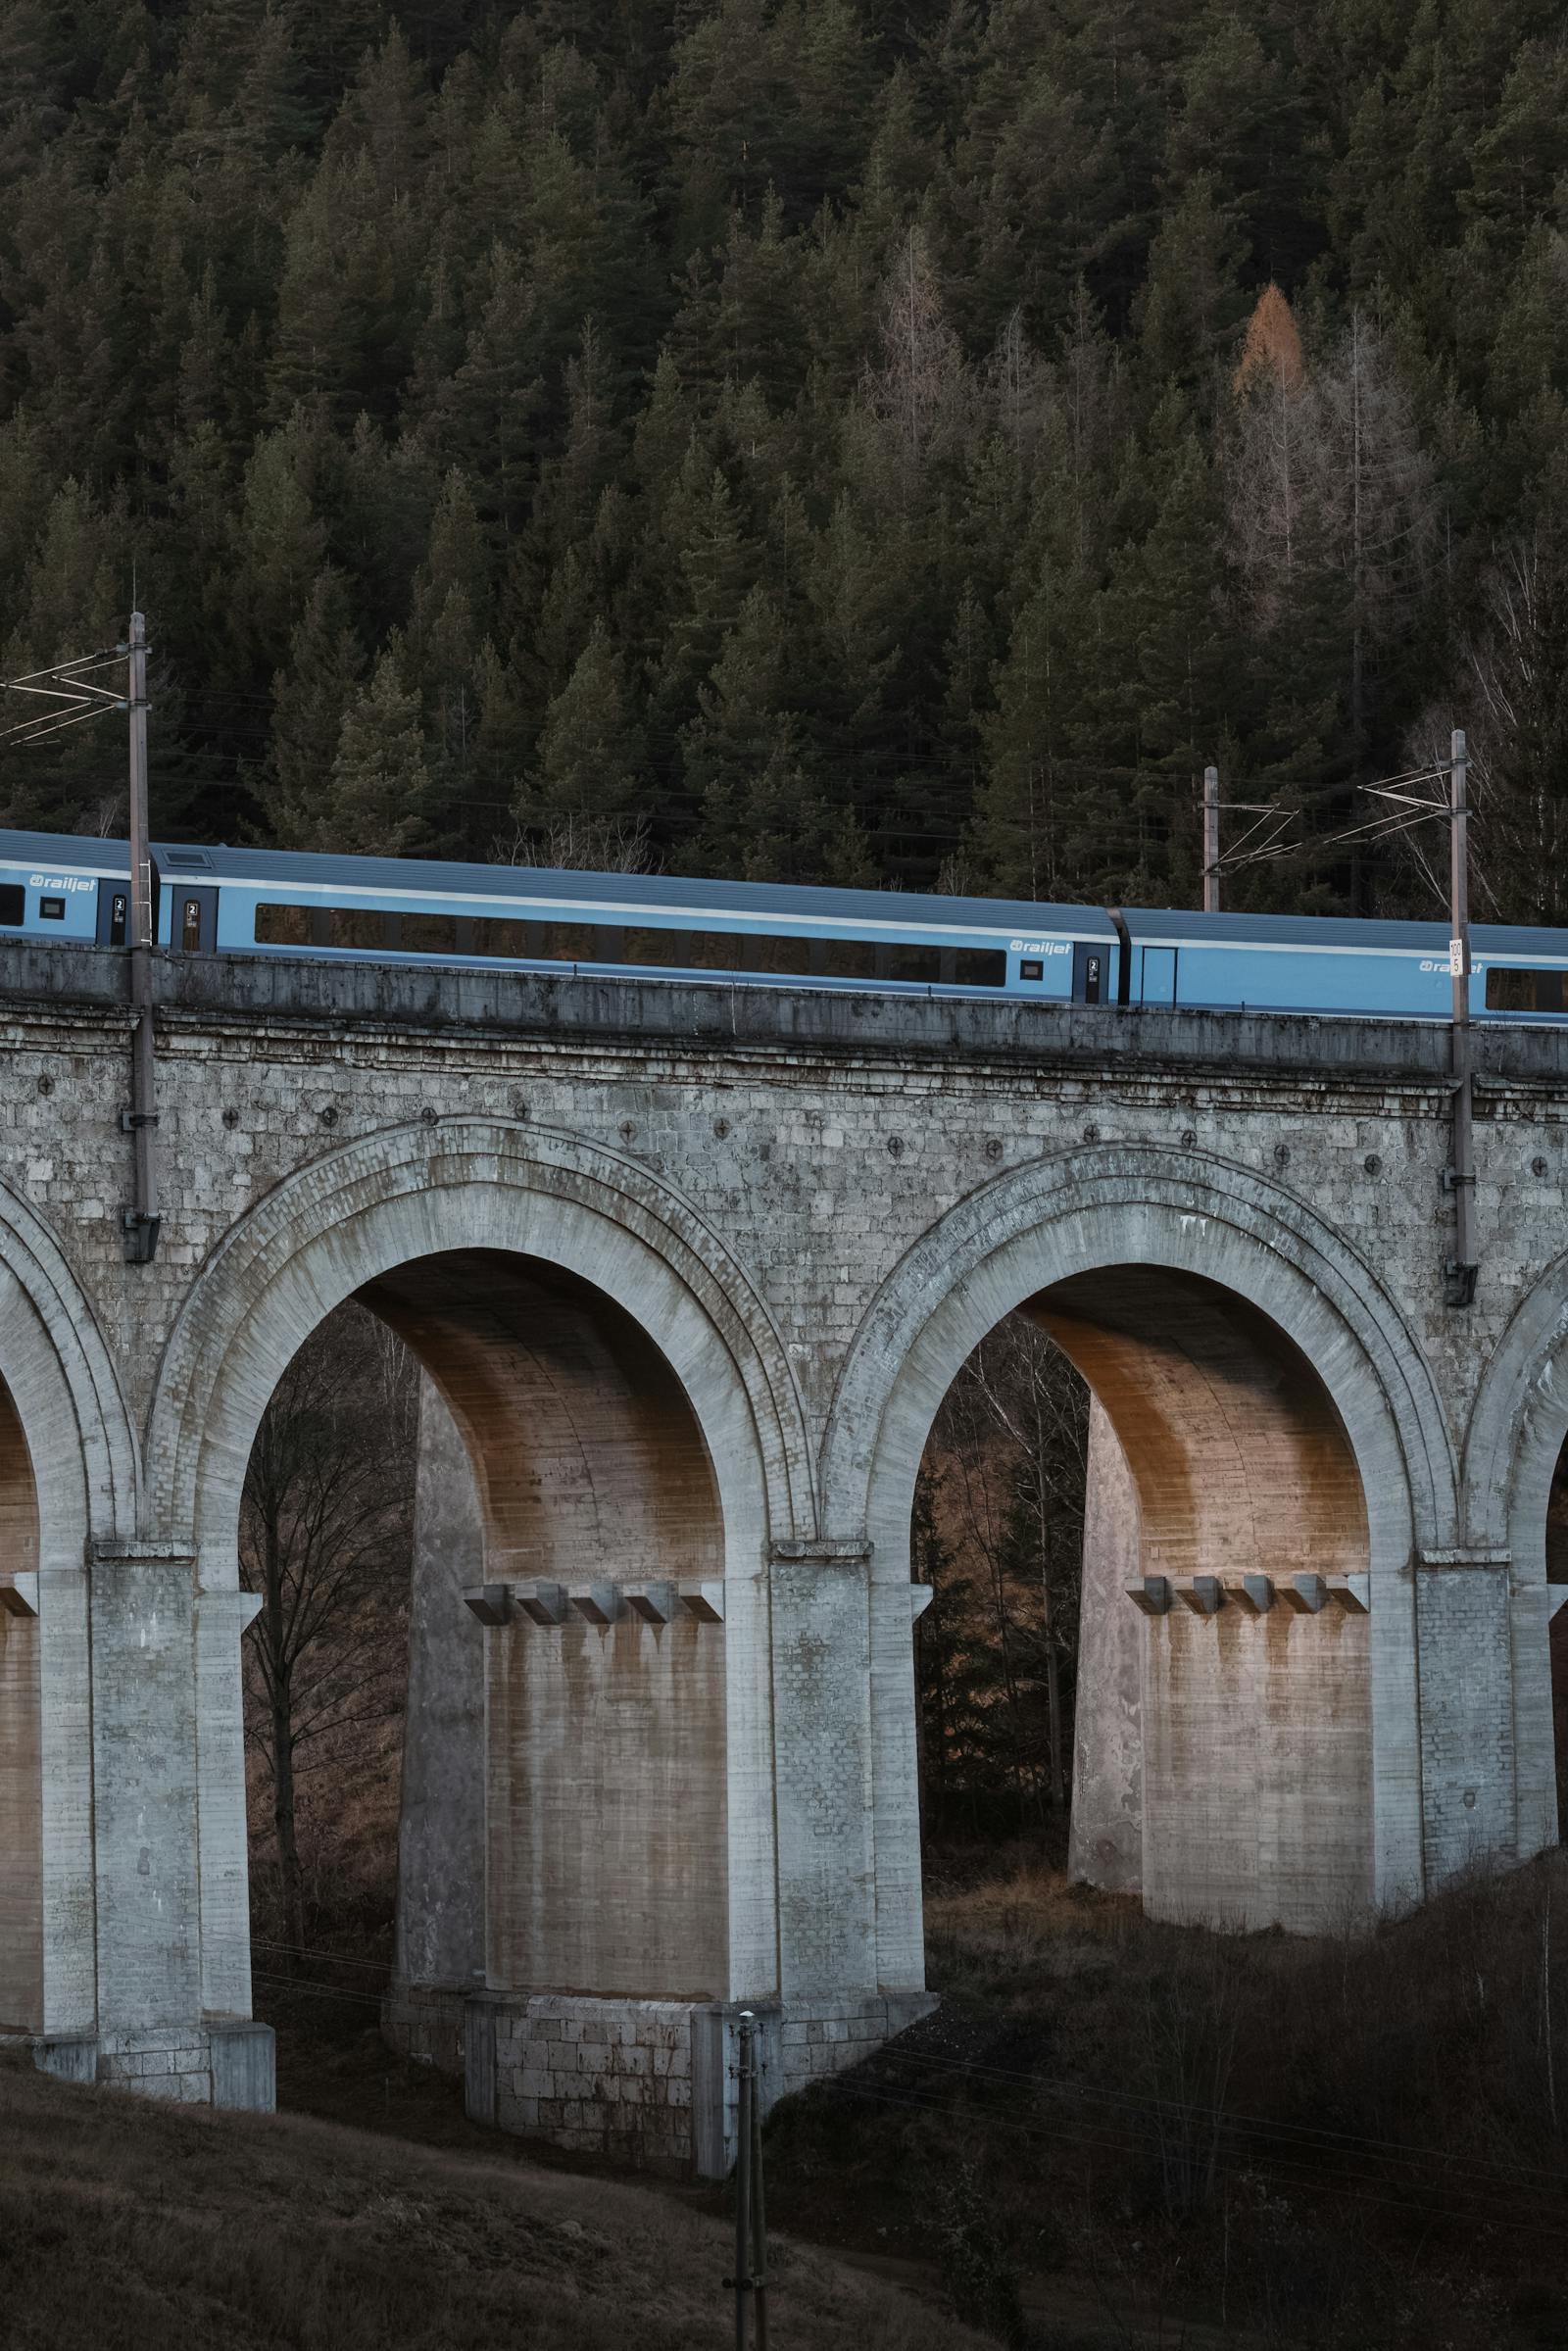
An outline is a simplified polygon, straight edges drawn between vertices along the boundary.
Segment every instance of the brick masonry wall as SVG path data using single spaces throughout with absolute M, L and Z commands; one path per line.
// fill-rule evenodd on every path
M 107 2035 L 98 2042 L 97 2077 L 100 2083 L 182 2103 L 210 2104 L 213 2082 L 211 2054 L 204 2034 L 197 2034 L 180 2041 L 158 2032 Z
M 1515 1764 L 1511 1692 L 1508 1571 L 1501 1566 L 1469 1565 L 1422 1570 L 1417 1578 L 1417 1621 L 1422 1679 L 1421 1732 L 1426 1850 L 1429 1871 L 1437 1881 L 1482 1865 L 1505 1845 L 1512 1825 Z
M 588 2000 L 567 1995 L 534 1995 L 515 2004 L 500 2002 L 495 2023 L 496 2120 L 502 2129 L 544 2136 L 562 2147 L 602 2155 L 632 2166 L 686 2168 L 692 2156 L 692 2005 L 685 2003 Z

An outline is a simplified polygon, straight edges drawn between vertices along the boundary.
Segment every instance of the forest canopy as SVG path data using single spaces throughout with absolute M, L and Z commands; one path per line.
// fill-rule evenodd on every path
M 1292 855 L 1236 878 L 1236 904 L 1435 912 L 1420 866 L 1335 843 L 1365 809 L 1357 786 L 1417 764 L 1468 726 L 1479 805 L 1477 912 L 1555 922 L 1568 916 L 1566 396 L 1568 381 L 1568 40 L 1548 0 L 1275 0 L 1245 12 L 1204 0 L 911 0 L 896 11 L 841 0 L 549 0 L 520 11 L 436 0 L 406 6 L 8 0 L 0 39 L 0 670 L 8 677 L 115 640 L 134 591 L 154 638 L 154 820 L 162 834 L 446 856 L 662 863 L 671 870 L 1179 904 L 1197 897 L 1200 770 L 1216 761 L 1229 799 L 1290 807 Z M 119 743 L 104 725 L 0 758 L 0 823 L 93 831 L 122 824 Z

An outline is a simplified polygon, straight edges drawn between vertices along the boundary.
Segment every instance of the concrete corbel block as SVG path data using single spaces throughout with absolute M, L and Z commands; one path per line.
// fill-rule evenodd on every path
M 1270 1578 L 1260 1575 L 1247 1575 L 1226 1586 L 1228 1596 L 1234 1598 L 1242 1607 L 1254 1615 L 1262 1615 L 1272 1608 L 1276 1595 L 1274 1583 Z
M 463 1596 L 465 1604 L 481 1625 L 496 1627 L 508 1624 L 512 1618 L 512 1592 L 505 1584 L 492 1584 L 465 1590 Z
M 1127 1584 L 1125 1588 L 1127 1595 L 1141 1612 L 1149 1616 L 1161 1616 L 1169 1612 L 1172 1602 L 1171 1583 L 1164 1576 L 1150 1576 Z
M 911 1621 L 917 1621 L 931 1604 L 935 1595 L 933 1587 L 926 1584 L 911 1584 L 910 1591 L 911 1612 Z
M 1225 1593 L 1220 1580 L 1212 1575 L 1179 1579 L 1176 1585 L 1176 1592 L 1183 1605 L 1193 1612 L 1204 1617 L 1214 1616 L 1224 1603 Z
M 564 1623 L 568 1610 L 568 1600 L 564 1587 L 556 1582 L 541 1581 L 516 1587 L 515 1597 L 526 1618 L 535 1625 L 546 1628 L 556 1628 Z
M 597 1626 L 610 1625 L 623 1614 L 622 1597 L 617 1586 L 596 1582 L 592 1585 L 571 1588 L 567 1595 L 571 1609 L 588 1623 Z
M 1549 1622 L 1568 1602 L 1568 1583 L 1561 1586 L 1548 1586 L 1548 1598 L 1547 1613 Z
M 668 1624 L 678 1612 L 678 1597 L 675 1585 L 667 1581 L 657 1581 L 622 1587 L 622 1596 L 629 1610 L 644 1622 L 660 1625 Z
M 1280 1595 L 1289 1609 L 1298 1613 L 1320 1613 L 1328 1599 L 1328 1584 L 1321 1575 L 1304 1574 L 1294 1577 L 1289 1584 L 1280 1588 Z
M 688 1615 L 703 1623 L 722 1623 L 724 1619 L 724 1589 L 721 1581 L 706 1581 L 698 1583 L 683 1583 L 679 1589 L 680 1600 Z
M 0 1584 L 0 1608 L 13 1615 L 36 1617 L 38 1613 L 38 1577 L 35 1571 L 26 1571 L 14 1574 L 7 1583 Z
M 1326 1580 L 1329 1599 L 1347 1613 L 1368 1613 L 1370 1601 L 1370 1577 L 1365 1573 L 1331 1577 Z

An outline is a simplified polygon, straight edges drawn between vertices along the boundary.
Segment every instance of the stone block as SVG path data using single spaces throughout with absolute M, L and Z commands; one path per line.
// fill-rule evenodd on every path
M 36 2068 L 62 2081 L 90 2084 L 99 2078 L 99 2042 L 94 2034 L 38 2036 L 31 2044 Z

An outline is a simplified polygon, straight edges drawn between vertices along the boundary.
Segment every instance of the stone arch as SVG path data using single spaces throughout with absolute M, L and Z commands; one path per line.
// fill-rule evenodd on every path
M 10 1785 L 3 1827 L 4 1940 L 0 1969 L 24 1970 L 25 1987 L 15 2003 L 26 2011 L 4 2021 L 56 2034 L 91 2032 L 96 2008 L 87 1561 L 89 1544 L 135 1529 L 138 1455 L 118 1380 L 91 1307 L 48 1226 L 27 1203 L 0 1185 L 0 1577 L 8 1586 L 0 1673 L 5 1689 L 0 1773 Z
M 1558 1836 L 1546 1539 L 1548 1507 L 1554 1475 L 1568 1440 L 1568 1257 L 1566 1252 L 1548 1266 L 1516 1306 L 1485 1370 L 1470 1417 L 1464 1451 L 1464 1487 L 1470 1546 L 1507 1562 L 1509 1588 L 1518 1852 L 1528 1854 L 1553 1842 Z
M 0 1373 L 13 1389 L 27 1436 L 39 1491 L 40 1514 L 46 1526 L 58 1516 L 79 1530 L 77 1560 L 88 1535 L 103 1540 L 136 1532 L 140 1479 L 137 1443 L 117 1372 L 94 1311 L 52 1231 L 32 1207 L 0 1183 Z
M 814 1527 L 808 1447 L 789 1362 L 760 1302 L 719 1242 L 687 1203 L 634 1162 L 549 1130 L 468 1119 L 390 1130 L 340 1150 L 280 1185 L 228 1237 L 198 1277 L 166 1350 L 149 1434 L 149 1477 L 167 1525 L 190 1531 L 204 1602 L 235 1592 L 237 1509 L 252 1443 L 276 1381 L 303 1341 L 338 1303 L 357 1296 L 412 1337 L 476 1458 L 499 1574 L 513 1574 L 542 1516 L 483 1433 L 495 1434 L 526 1390 L 568 1447 L 582 1444 L 582 1420 L 562 1393 L 565 1349 L 637 1364 L 638 1395 L 612 1397 L 613 1436 L 650 1460 L 663 1441 L 680 1446 L 683 1415 L 715 1493 L 725 1592 L 721 1741 L 726 1804 L 727 1979 L 710 1989 L 752 1995 L 777 1983 L 777 1948 L 766 1627 L 769 1538 Z M 201 1764 L 205 2001 L 210 2008 L 248 2008 L 243 1960 L 243 1801 L 237 1663 L 214 1679 Z M 555 1368 L 499 1335 L 482 1336 L 485 1287 L 502 1298 L 509 1287 L 554 1323 Z
M 900 1613 L 893 1593 L 907 1581 L 906 1532 L 920 1458 L 936 1411 L 964 1359 L 1002 1317 L 1059 1285 L 1085 1286 L 1107 1267 L 1153 1268 L 1165 1279 L 1206 1282 L 1280 1332 L 1295 1355 L 1313 1368 L 1343 1428 L 1366 1501 L 1371 1581 L 1372 1896 L 1387 1907 L 1413 1899 L 1423 1885 L 1412 1550 L 1453 1541 L 1455 1477 L 1451 1440 L 1433 1379 L 1415 1338 L 1370 1266 L 1298 1199 L 1231 1162 L 1155 1148 L 1105 1146 L 1040 1161 L 1003 1176 L 959 1203 L 911 1249 L 884 1285 L 856 1338 L 843 1373 L 824 1444 L 821 1494 L 836 1525 L 867 1531 L 889 1675 Z M 878 1878 L 906 1887 L 918 1882 L 913 1820 L 878 1795 Z M 912 1706 L 899 1690 L 873 1739 L 880 1776 L 912 1779 Z M 884 1974 L 907 1981 L 910 1954 L 890 1922 Z M 903 1678 L 908 1679 L 908 1641 L 903 1635 Z
M 149 1423 L 147 1479 L 163 1525 L 191 1529 L 201 1545 L 203 1496 L 242 1483 L 250 1443 L 277 1375 L 308 1332 L 347 1296 L 399 1264 L 459 1249 L 491 1249 L 578 1271 L 613 1298 L 646 1298 L 645 1321 L 681 1381 L 721 1470 L 735 1457 L 726 1448 L 743 1424 L 761 1479 L 767 1529 L 777 1536 L 815 1532 L 811 1459 L 795 1374 L 765 1307 L 724 1245 L 692 1205 L 633 1160 L 553 1130 L 475 1119 L 395 1128 L 347 1146 L 284 1181 L 232 1229 L 208 1261 L 183 1304 L 164 1356 Z M 232 1581 L 231 1566 L 203 1552 L 203 1581 Z

